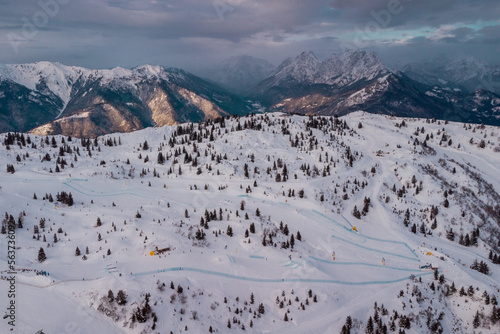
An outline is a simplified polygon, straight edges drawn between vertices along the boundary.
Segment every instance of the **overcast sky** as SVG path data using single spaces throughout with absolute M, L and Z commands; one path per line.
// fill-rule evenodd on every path
M 346 48 L 374 49 L 384 62 L 390 66 L 399 65 L 430 57 L 446 55 L 471 55 L 490 64 L 500 65 L 500 0 L 494 0 L 232 0 L 0 0 L 0 63 L 21 63 L 45 60 L 93 68 L 132 67 L 148 63 L 183 68 L 194 71 L 234 55 L 246 54 L 263 58 L 277 65 L 286 57 L 296 55 L 305 50 L 312 50 L 320 59 Z

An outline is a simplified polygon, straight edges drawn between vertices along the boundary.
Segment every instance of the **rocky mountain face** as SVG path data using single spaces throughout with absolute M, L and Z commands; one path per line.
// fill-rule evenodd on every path
M 282 63 L 271 76 L 254 87 L 249 95 L 250 98 L 259 100 L 270 110 L 311 115 L 342 115 L 358 110 L 399 116 L 435 118 L 492 124 L 500 124 L 500 114 L 498 108 L 498 96 L 490 92 L 480 91 L 469 94 L 464 92 L 434 88 L 413 79 L 401 72 L 394 72 L 385 67 L 373 52 L 347 50 L 341 54 L 335 54 L 323 61 L 319 61 L 312 52 L 305 52 L 294 59 L 289 58 Z M 482 98 L 474 98 L 477 94 Z
M 91 70 L 43 62 L 24 65 L 4 65 L 0 70 L 0 132 L 11 131 L 30 131 L 37 134 L 61 134 L 82 137 L 91 137 L 113 132 L 128 132 L 152 126 L 171 125 L 190 121 L 194 122 L 234 114 L 244 114 L 254 110 L 247 102 L 217 86 L 182 70 L 147 65 L 132 69 Z
M 265 87 L 280 86 L 292 86 L 295 84 L 324 84 L 332 86 L 339 89 L 357 82 L 363 81 L 367 82 L 381 75 L 388 73 L 388 71 L 373 52 L 368 53 L 364 51 L 359 51 L 348 50 L 341 54 L 334 54 L 323 61 L 319 61 L 315 56 L 313 52 L 304 52 L 293 60 L 289 58 L 280 65 L 272 76 L 261 85 Z
M 232 57 L 224 61 L 212 71 L 207 74 L 207 78 L 216 82 L 228 90 L 240 94 L 244 94 L 249 89 L 257 84 L 261 81 L 270 76 L 275 68 L 275 66 L 263 59 L 245 55 Z

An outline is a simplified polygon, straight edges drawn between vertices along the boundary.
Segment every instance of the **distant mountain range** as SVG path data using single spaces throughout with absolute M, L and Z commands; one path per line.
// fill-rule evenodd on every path
M 403 67 L 402 71 L 411 78 L 431 86 L 438 86 L 450 90 L 460 90 L 468 93 L 472 93 L 478 89 L 488 90 L 495 93 L 500 93 L 500 67 L 489 65 L 470 56 L 461 56 L 454 59 L 449 59 L 445 56 L 430 59 L 413 64 L 408 64 Z
M 269 110 L 282 111 L 292 113 L 322 115 L 342 115 L 358 110 L 399 116 L 433 118 L 500 125 L 500 96 L 483 89 L 470 93 L 445 89 L 418 81 L 399 71 L 392 71 L 382 64 L 373 52 L 347 50 L 341 54 L 335 54 L 323 61 L 319 61 L 312 52 L 305 52 L 294 59 L 287 59 L 275 70 L 271 76 L 252 88 L 250 97 L 261 102 Z
M 83 137 L 91 137 L 113 132 L 128 132 L 148 127 L 169 125 L 191 121 L 196 122 L 201 120 L 234 114 L 246 114 L 256 109 L 241 98 L 213 84 L 182 70 L 147 65 L 132 69 L 116 68 L 109 70 L 90 70 L 83 68 L 65 66 L 57 63 L 41 62 L 40 63 L 21 65 L 5 65 L 0 68 L 0 132 L 11 131 L 30 131 L 37 134 L 62 134 Z
M 114 132 L 128 132 L 148 127 L 199 121 L 229 115 L 242 115 L 254 112 L 276 111 L 312 115 L 343 115 L 357 110 L 398 116 L 432 118 L 500 125 L 500 97 L 492 90 L 499 70 L 468 58 L 441 66 L 437 63 L 433 65 L 406 66 L 402 71 L 389 70 L 373 52 L 348 50 L 340 54 L 334 54 L 320 62 L 312 52 L 305 52 L 294 58 L 287 58 L 276 68 L 264 60 L 247 56 L 230 58 L 213 71 L 211 76 L 204 79 L 182 70 L 148 65 L 130 69 L 93 70 L 46 62 L 18 65 L 0 65 L 0 132 L 13 131 L 29 131 L 39 134 L 61 134 L 82 137 L 91 137 Z M 472 87 L 485 79 L 494 81 L 490 91 L 487 85 Z

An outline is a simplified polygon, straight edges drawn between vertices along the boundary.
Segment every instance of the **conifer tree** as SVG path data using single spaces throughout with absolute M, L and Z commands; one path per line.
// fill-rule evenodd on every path
M 46 259 L 46 255 L 43 248 L 41 246 L 38 253 L 38 261 L 41 263 L 45 261 Z

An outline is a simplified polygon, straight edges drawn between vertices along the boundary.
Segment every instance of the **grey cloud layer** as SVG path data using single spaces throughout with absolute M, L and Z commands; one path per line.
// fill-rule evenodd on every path
M 455 29 L 450 29 L 448 37 L 431 40 L 417 34 L 408 38 L 405 53 L 412 48 L 418 49 L 420 44 L 425 44 L 426 52 L 432 52 L 433 47 L 441 49 L 443 45 L 466 52 L 468 45 L 475 44 L 475 52 L 498 52 L 499 25 L 475 29 L 460 26 L 477 22 L 477 18 L 487 21 L 496 20 L 500 15 L 500 6 L 496 0 L 399 0 L 318 0 L 314 1 L 294 0 L 90 0 L 83 1 L 70 0 L 4 0 L 0 5 L 0 62 L 30 62 L 40 60 L 48 60 L 92 67 L 132 66 L 144 63 L 152 63 L 193 68 L 233 55 L 245 53 L 266 58 L 275 63 L 287 56 L 294 55 L 305 49 L 312 49 L 321 57 L 338 50 L 341 41 L 352 39 L 354 31 L 366 29 L 368 24 L 378 21 L 377 33 L 365 36 L 367 46 L 390 56 L 402 48 L 400 41 L 382 33 L 425 28 L 432 30 L 440 29 L 444 25 L 456 25 Z M 33 23 L 34 15 L 44 10 L 40 3 L 58 5 L 59 11 L 48 19 L 47 24 L 36 26 L 37 32 L 34 37 L 22 39 L 17 45 L 17 51 L 12 46 L 12 35 L 24 37 L 22 33 L 27 21 Z M 385 15 L 391 8 L 398 14 Z M 373 13 L 381 14 L 377 20 Z

